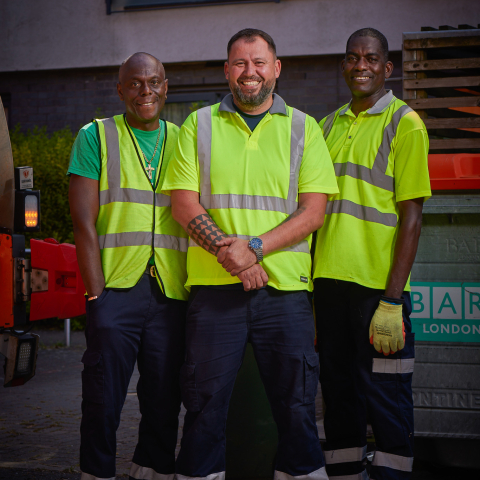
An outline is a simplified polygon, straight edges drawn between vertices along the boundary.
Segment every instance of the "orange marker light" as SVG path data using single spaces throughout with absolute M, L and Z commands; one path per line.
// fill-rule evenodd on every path
M 38 224 L 38 198 L 33 195 L 25 195 L 25 227 L 36 227 Z

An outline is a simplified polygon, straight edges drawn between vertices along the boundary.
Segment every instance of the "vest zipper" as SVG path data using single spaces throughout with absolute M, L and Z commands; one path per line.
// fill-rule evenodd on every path
M 163 159 L 165 151 L 167 138 L 167 126 L 165 120 L 159 120 L 164 122 L 164 139 L 161 157 L 160 157 L 159 161 L 159 165 L 157 181 L 154 187 L 145 170 L 145 168 L 130 129 L 126 121 L 126 115 L 124 114 L 123 116 L 125 124 L 129 133 L 142 169 L 149 184 L 152 189 L 153 193 L 153 212 L 152 235 L 152 254 L 154 257 L 155 251 L 154 243 L 155 233 L 155 217 L 156 197 L 155 195 L 161 175 L 161 171 L 163 164 Z M 160 282 L 162 291 L 164 295 L 166 295 L 163 281 L 158 271 L 156 264 L 154 262 L 155 273 Z

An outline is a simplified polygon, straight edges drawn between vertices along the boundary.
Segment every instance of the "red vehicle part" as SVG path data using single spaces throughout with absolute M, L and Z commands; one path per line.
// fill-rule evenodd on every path
M 432 190 L 469 190 L 480 189 L 480 154 L 429 154 L 428 159 L 429 168 Z
M 46 277 L 45 272 L 48 272 L 48 290 L 37 291 L 32 287 L 30 311 L 30 321 L 56 317 L 64 319 L 81 315 L 85 313 L 85 289 L 78 266 L 75 246 L 70 244 L 60 244 L 54 239 L 44 240 L 30 240 L 31 254 L 32 284 L 36 275 Z
M 0 289 L 0 327 L 10 328 L 14 326 L 13 307 L 13 289 L 14 285 L 13 276 L 12 236 L 8 234 L 0 234 L 0 276 L 1 280 Z

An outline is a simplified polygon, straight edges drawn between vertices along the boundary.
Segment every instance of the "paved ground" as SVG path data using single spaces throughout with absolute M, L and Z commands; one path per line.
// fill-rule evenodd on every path
M 78 458 L 81 391 L 80 374 L 83 367 L 80 361 L 85 347 L 83 332 L 72 332 L 71 348 L 64 348 L 59 345 L 64 341 L 63 332 L 40 332 L 42 342 L 38 357 L 36 376 L 23 386 L 0 390 L 0 478 L 48 479 L 53 478 L 63 479 L 78 478 L 75 472 L 79 471 Z M 127 474 L 131 457 L 135 445 L 137 428 L 139 420 L 138 406 L 135 387 L 139 372 L 135 372 L 130 385 L 118 435 L 117 456 L 118 474 Z M 4 472 L 5 467 L 9 469 L 50 470 L 65 472 L 60 476 L 54 476 L 54 472 L 42 474 L 38 471 L 24 477 L 13 476 L 9 471 Z M 3 385 L 3 377 L 0 381 Z
M 4 389 L 0 387 L 0 480 L 79 480 L 78 457 L 81 391 L 80 374 L 83 367 L 80 361 L 85 347 L 83 333 L 72 332 L 72 345 L 69 349 L 62 346 L 64 339 L 63 332 L 40 332 L 42 342 L 38 358 L 36 376 L 24 386 Z M 138 405 L 135 388 L 139 372 L 135 372 L 130 385 L 118 433 L 117 456 L 117 478 L 128 478 L 131 457 L 136 441 L 139 418 Z M 443 480 L 455 478 L 473 479 L 479 477 L 478 472 L 443 469 L 437 469 L 415 461 L 413 480 Z M 318 424 L 321 438 L 323 435 L 321 397 L 317 396 Z M 3 384 L 3 369 L 0 368 L 0 385 Z M 183 411 L 182 409 L 179 439 L 183 423 Z

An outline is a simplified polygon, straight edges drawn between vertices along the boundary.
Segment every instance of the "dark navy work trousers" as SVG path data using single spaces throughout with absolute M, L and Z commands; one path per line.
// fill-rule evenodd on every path
M 86 331 L 87 349 L 83 357 L 84 369 L 82 376 L 82 409 L 80 463 L 83 480 L 111 479 L 115 477 L 116 433 L 120 420 L 120 416 L 136 360 L 140 375 L 137 390 L 141 419 L 130 478 L 145 479 L 173 480 L 180 404 L 179 372 L 184 360 L 185 319 L 187 302 L 169 299 L 161 291 L 156 280 L 145 273 L 135 287 L 127 290 L 105 290 L 99 298 L 87 303 L 87 326 Z
M 198 287 L 193 292 L 187 315 L 186 340 L 186 360 L 181 373 L 182 398 L 187 411 L 180 450 L 176 468 L 178 480 L 195 479 L 221 480 L 225 478 L 225 434 L 228 406 L 237 373 L 242 364 L 247 342 L 251 343 L 277 426 L 279 439 L 275 469 L 275 479 L 286 480 L 300 476 L 303 480 L 327 478 L 315 420 L 315 398 L 318 382 L 318 358 L 314 349 L 314 323 L 312 310 L 307 291 L 282 292 L 270 287 L 246 293 L 242 289 Z
M 357 480 L 369 479 L 365 470 L 366 458 L 366 438 L 367 418 L 371 423 L 375 439 L 376 449 L 370 475 L 371 480 L 408 480 L 411 475 L 413 460 L 413 415 L 412 378 L 414 362 L 414 335 L 411 331 L 411 304 L 409 292 L 404 293 L 403 319 L 405 324 L 406 340 L 404 349 L 388 356 L 378 353 L 369 342 L 369 325 L 384 291 L 367 288 L 352 282 L 329 279 L 316 279 L 314 283 L 314 300 L 317 324 L 317 334 L 320 357 L 320 380 L 326 408 L 324 423 L 326 436 L 325 455 L 329 479 L 344 478 Z

